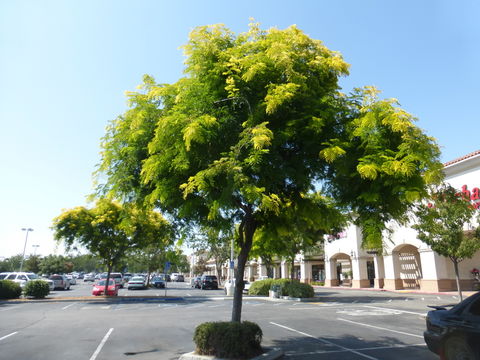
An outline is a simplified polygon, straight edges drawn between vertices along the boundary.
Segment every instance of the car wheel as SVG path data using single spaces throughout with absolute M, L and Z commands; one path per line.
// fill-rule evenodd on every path
M 452 336 L 446 340 L 444 347 L 445 360 L 475 360 L 475 355 L 473 351 L 464 338 L 460 336 Z

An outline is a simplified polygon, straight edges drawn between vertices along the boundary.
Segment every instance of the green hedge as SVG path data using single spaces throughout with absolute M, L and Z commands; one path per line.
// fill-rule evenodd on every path
M 17 283 L 14 282 L 10 280 L 0 280 L 0 299 L 10 299 L 19 298 L 22 292 L 21 286 Z
M 283 279 L 267 279 L 253 282 L 249 290 L 249 295 L 259 295 L 268 296 L 272 286 L 278 287 L 281 296 L 287 296 L 299 298 L 309 298 L 314 297 L 314 290 L 312 286 L 308 284 L 301 283 L 297 280 Z
M 24 295 L 26 296 L 30 296 L 36 298 L 45 298 L 49 293 L 50 292 L 48 283 L 46 281 L 42 280 L 33 280 L 28 282 L 27 282 L 24 288 Z
M 241 323 L 235 322 L 208 322 L 200 324 L 195 330 L 193 339 L 196 345 L 196 352 L 201 355 L 212 355 L 222 358 L 232 359 L 247 358 L 258 355 L 262 352 L 261 346 L 261 342 L 263 334 L 259 326 L 252 322 L 245 321 Z

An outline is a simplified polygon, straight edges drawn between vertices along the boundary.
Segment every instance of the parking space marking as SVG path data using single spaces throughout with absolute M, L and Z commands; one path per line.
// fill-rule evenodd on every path
M 61 309 L 64 310 L 65 310 L 72 306 L 76 304 L 76 302 L 72 303 L 71 304 L 66 306 Z
M 90 360 L 95 360 L 98 355 L 108 339 L 108 338 L 112 332 L 113 332 L 114 328 L 110 328 L 110 329 L 104 337 L 94 353 L 91 357 Z
M 341 318 L 336 319 L 338 320 L 354 324 L 366 327 L 368 327 L 384 331 L 387 331 L 396 333 L 406 335 L 423 339 L 425 337 L 415 334 L 413 334 L 400 331 L 386 328 L 376 326 L 368 324 L 357 322 Z
M 5 339 L 18 333 L 19 332 L 14 332 L 12 333 L 11 333 L 7 335 L 0 338 L 0 342 L 1 341 Z
M 356 349 L 356 351 L 362 351 L 383 350 L 414 347 L 426 347 L 426 343 L 416 344 L 411 345 L 407 344 L 402 344 L 387 346 L 369 347 Z M 284 354 L 289 357 L 302 356 L 315 355 L 322 354 L 341 353 L 350 352 L 346 350 L 327 350 L 323 351 L 319 350 L 317 351 L 305 352 L 301 353 L 288 351 Z
M 369 308 L 383 310 L 398 312 L 402 313 L 415 315 L 422 316 L 422 317 L 427 315 L 427 313 L 422 313 L 407 311 L 398 309 L 382 308 L 384 307 L 370 306 L 366 305 L 363 307 Z
M 208 306 L 209 308 L 213 308 L 225 306 L 222 304 L 218 305 L 214 305 Z
M 5 308 L 6 309 L 1 309 L 0 311 L 7 311 L 13 309 L 19 308 L 25 305 L 16 305 L 18 306 L 13 306 Z
M 363 354 L 355 350 L 347 348 L 341 345 L 336 344 L 327 340 L 296 330 L 291 328 L 274 322 L 270 322 L 270 324 L 277 326 L 304 336 L 312 338 L 325 344 L 334 346 L 339 348 L 343 350 L 343 351 L 350 352 L 365 358 L 372 360 L 380 360 L 376 358 L 365 354 Z

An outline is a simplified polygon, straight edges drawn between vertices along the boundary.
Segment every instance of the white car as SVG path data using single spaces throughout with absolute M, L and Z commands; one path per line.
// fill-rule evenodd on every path
M 38 275 L 30 272 L 10 272 L 12 273 L 7 273 L 5 277 L 4 276 L 4 280 L 10 280 L 15 282 L 19 284 L 23 288 L 28 281 L 41 279 Z
M 143 276 L 134 276 L 129 280 L 127 284 L 127 288 L 128 290 L 135 289 L 144 289 L 146 288 L 146 284 L 145 279 Z
M 228 279 L 224 284 L 224 291 L 226 295 L 227 293 L 227 288 L 230 287 L 234 287 L 235 285 L 235 279 Z M 246 293 L 248 293 L 248 289 L 249 291 L 251 285 L 249 281 L 245 280 L 244 281 L 245 286 L 243 291 Z
M 76 280 L 75 276 L 74 276 L 71 274 L 67 274 L 66 276 L 70 283 L 70 285 L 76 285 Z

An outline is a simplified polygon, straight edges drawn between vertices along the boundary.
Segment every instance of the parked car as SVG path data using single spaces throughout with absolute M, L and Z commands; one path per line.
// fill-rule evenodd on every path
M 54 291 L 55 288 L 54 281 L 50 279 L 41 277 L 41 278 L 38 279 L 46 282 L 47 282 L 49 286 L 49 290 L 52 291 Z
M 158 276 L 156 276 L 152 278 L 151 282 L 152 286 L 156 287 L 157 288 L 165 288 L 165 280 Z
M 201 279 L 200 280 L 200 288 L 203 289 L 212 289 L 217 290 L 218 288 L 218 281 L 216 276 L 214 275 L 202 275 Z
M 448 360 L 455 359 L 480 360 L 480 291 L 447 310 L 449 306 L 429 306 L 436 309 L 428 312 L 426 319 L 426 330 L 424 333 L 424 338 L 429 350 L 439 355 L 443 359 Z
M 184 276 L 182 274 L 176 273 L 172 273 L 171 276 L 171 280 L 175 282 L 184 282 Z
M 159 274 L 158 276 L 165 280 L 165 281 L 170 282 L 171 280 L 171 276 L 168 274 Z
M 87 274 L 85 274 L 83 280 L 85 282 L 94 282 L 95 280 L 95 274 L 91 273 Z
M 70 285 L 76 285 L 76 280 L 75 276 L 74 276 L 71 274 L 67 274 L 66 276 L 70 283 Z
M 146 287 L 146 282 L 144 277 L 142 276 L 133 276 L 129 281 L 127 285 L 127 289 L 129 290 L 134 289 L 145 289 Z
M 107 283 L 107 279 L 102 279 L 93 285 L 92 294 L 96 296 L 103 295 L 105 294 L 105 287 Z M 110 279 L 108 282 L 107 292 L 107 296 L 118 296 L 118 287 L 115 281 L 116 280 Z
M 17 283 L 23 288 L 28 281 L 41 279 L 40 278 L 40 277 L 34 273 L 28 272 L 12 272 L 8 273 L 2 273 L 5 274 L 4 278 L 2 279 L 6 280 L 10 280 Z
M 114 279 L 114 280 L 117 285 L 118 286 L 122 288 L 124 287 L 123 279 L 123 275 L 120 273 L 111 273 L 110 276 L 110 278 Z
M 195 277 L 191 279 L 191 287 L 196 288 L 200 288 L 200 283 L 201 277 Z
M 236 279 L 228 279 L 224 284 L 224 291 L 226 295 L 227 293 L 227 287 L 233 286 L 234 288 Z M 244 284 L 245 284 L 243 292 L 248 293 L 248 291 L 250 288 L 251 284 L 249 281 L 245 280 L 244 279 Z
M 54 289 L 58 289 L 69 290 L 70 288 L 70 283 L 66 276 L 65 275 L 61 275 L 55 274 L 49 277 L 50 280 L 53 280 L 54 284 Z
M 123 282 L 125 283 L 129 281 L 132 277 L 133 275 L 130 273 L 124 273 L 123 276 Z

